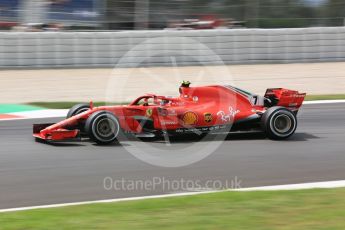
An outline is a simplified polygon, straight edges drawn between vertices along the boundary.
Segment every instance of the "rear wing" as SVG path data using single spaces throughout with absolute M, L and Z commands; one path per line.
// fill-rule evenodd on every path
M 307 93 L 299 93 L 298 91 L 281 88 L 269 88 L 271 89 L 267 89 L 265 94 L 265 98 L 267 98 L 271 101 L 271 105 L 268 107 L 275 106 L 281 106 L 286 107 L 292 110 L 298 110 L 301 106 L 305 98 L 306 94 Z

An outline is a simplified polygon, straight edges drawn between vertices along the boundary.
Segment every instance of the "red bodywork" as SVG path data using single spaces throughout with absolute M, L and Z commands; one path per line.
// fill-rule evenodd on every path
M 271 106 L 283 106 L 297 113 L 303 101 L 306 94 L 291 90 L 283 89 L 268 89 L 265 96 L 260 96 L 254 95 L 240 89 L 230 86 L 225 86 L 216 85 L 212 86 L 192 87 L 179 87 L 180 95 L 177 97 L 168 97 L 149 94 L 139 97 L 130 104 L 121 106 L 107 106 L 93 107 L 91 103 L 91 109 L 55 124 L 50 124 L 34 125 L 34 137 L 45 140 L 57 141 L 75 138 L 78 137 L 79 132 L 78 126 L 84 123 L 89 116 L 97 111 L 107 111 L 113 113 L 118 119 L 123 132 L 137 134 L 148 132 L 173 132 L 177 134 L 183 133 L 187 130 L 198 129 L 205 132 L 219 129 L 226 126 L 251 122 L 260 120 L 263 113 Z

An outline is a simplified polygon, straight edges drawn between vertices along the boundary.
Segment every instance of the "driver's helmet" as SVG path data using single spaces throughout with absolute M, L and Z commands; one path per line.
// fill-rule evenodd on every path
M 162 105 L 163 106 L 168 104 L 169 102 L 169 100 L 161 100 L 160 105 Z

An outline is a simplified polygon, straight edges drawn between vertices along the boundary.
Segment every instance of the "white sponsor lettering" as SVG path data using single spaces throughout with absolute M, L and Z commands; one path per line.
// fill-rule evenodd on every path
M 220 111 L 216 114 L 220 117 L 223 122 L 232 122 L 236 114 L 237 114 L 241 111 L 237 110 L 235 110 L 231 105 L 229 108 L 229 113 L 227 113 L 223 111 Z

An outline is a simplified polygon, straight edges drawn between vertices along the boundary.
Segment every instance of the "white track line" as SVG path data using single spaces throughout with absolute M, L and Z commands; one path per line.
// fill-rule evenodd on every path
M 0 121 L 20 120 L 33 119 L 47 118 L 64 117 L 67 115 L 68 111 L 67 109 L 49 109 L 45 110 L 39 110 L 22 112 L 8 113 L 9 115 L 20 116 L 17 118 L 12 118 L 0 119 Z
M 318 182 L 308 183 L 295 184 L 285 185 L 263 186 L 261 187 L 247 188 L 243 188 L 237 190 L 239 191 L 268 191 L 287 190 L 299 190 L 306 189 L 325 188 L 338 188 L 345 187 L 345 179 L 340 181 Z
M 345 180 L 340 181 L 318 182 L 312 183 L 294 184 L 286 185 L 282 185 L 268 186 L 238 189 L 222 190 L 209 191 L 191 192 L 171 194 L 157 195 L 136 197 L 124 198 L 112 199 L 91 201 L 79 202 L 67 203 L 47 205 L 24 207 L 5 209 L 0 209 L 0 213 L 10 212 L 31 210 L 40 209 L 55 208 L 71 206 L 84 205 L 106 203 L 111 203 L 129 201 L 133 201 L 149 199 L 167 198 L 171 197 L 190 196 L 194 195 L 215 193 L 219 192 L 228 191 L 237 191 L 241 192 L 254 191 L 268 191 L 291 190 L 311 189 L 320 188 L 338 188 L 345 187 Z
M 33 111 L 21 112 L 12 113 L 9 115 L 13 115 L 25 117 L 33 119 L 37 118 L 41 118 L 58 117 L 64 117 L 67 115 L 68 111 L 68 109 L 49 109 L 45 110 L 37 110 Z
M 345 100 L 317 100 L 313 101 L 306 101 L 302 103 L 306 105 L 311 104 L 328 104 L 341 103 L 345 103 Z

